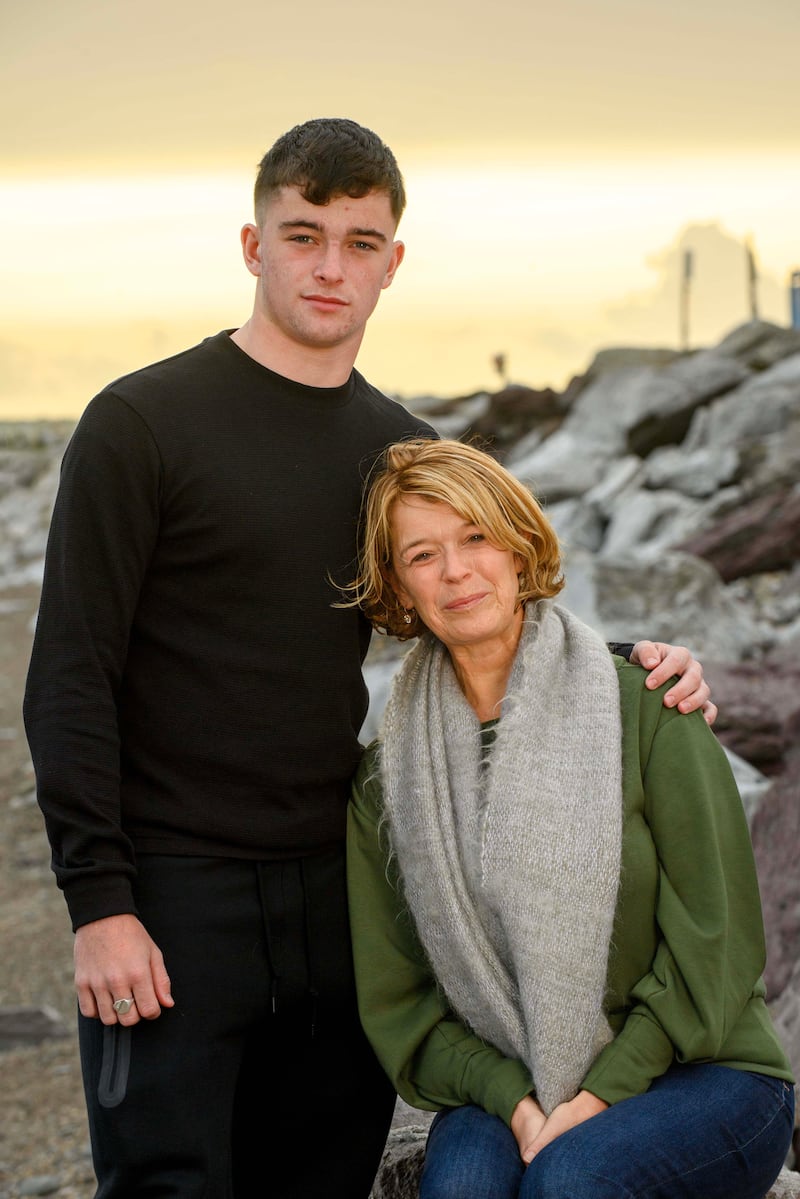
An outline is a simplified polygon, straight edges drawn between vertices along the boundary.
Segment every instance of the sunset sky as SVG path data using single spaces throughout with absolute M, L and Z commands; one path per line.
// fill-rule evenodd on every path
M 797 90 L 800 8 L 797 0 L 760 0 L 759 6 L 676 0 L 667 6 L 640 0 L 562 0 L 558 6 L 508 0 L 486 4 L 412 0 L 403 5 L 257 4 L 249 0 L 212 10 L 184 0 L 140 0 L 135 6 L 107 0 L 32 0 L 0 15 L 0 320 L 0 418 L 75 415 L 107 379 L 247 318 L 253 283 L 241 262 L 237 231 L 250 218 L 253 169 L 264 150 L 285 128 L 315 115 L 347 115 L 373 127 L 394 148 L 406 178 L 410 205 L 400 228 L 408 256 L 367 333 L 359 364 L 372 380 L 390 393 L 458 393 L 496 384 L 490 357 L 504 351 L 513 379 L 562 386 L 603 344 L 677 344 L 677 264 L 687 246 L 696 252 L 691 334 L 695 342 L 713 339 L 748 316 L 743 241 L 750 236 L 760 268 L 760 314 L 787 324 L 789 271 L 800 268 L 800 126 Z

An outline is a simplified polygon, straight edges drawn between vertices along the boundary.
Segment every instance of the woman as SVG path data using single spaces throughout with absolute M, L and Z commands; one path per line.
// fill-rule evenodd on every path
M 348 833 L 351 917 L 362 1020 L 375 1050 L 404 1100 L 439 1113 L 430 1130 L 421 1199 L 579 1199 L 691 1196 L 700 1199 L 762 1199 L 785 1159 L 793 1123 L 792 1074 L 768 1018 L 761 979 L 765 952 L 758 891 L 747 827 L 726 758 L 699 713 L 681 717 L 643 686 L 645 671 L 611 655 L 593 632 L 552 600 L 563 586 L 557 537 L 529 492 L 489 456 L 460 442 L 414 442 L 391 446 L 370 491 L 355 598 L 375 626 L 398 637 L 421 635 L 396 677 L 380 740 L 369 748 L 355 782 Z

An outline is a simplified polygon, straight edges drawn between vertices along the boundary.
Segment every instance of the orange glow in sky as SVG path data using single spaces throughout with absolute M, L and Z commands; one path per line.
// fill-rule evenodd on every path
M 788 322 L 788 272 L 800 266 L 800 141 L 791 86 L 800 36 L 800 7 L 795 0 L 769 0 L 755 40 L 752 16 L 717 0 L 652 9 L 626 0 L 566 0 L 554 10 L 512 0 L 460 4 L 414 0 L 396 12 L 357 0 L 345 11 L 321 4 L 276 10 L 245 0 L 228 14 L 201 10 L 186 0 L 143 0 L 136 6 L 108 6 L 104 0 L 34 0 L 3 15 L 0 42 L 3 111 L 15 113 L 0 132 L 0 418 L 75 414 L 108 378 L 247 318 L 253 285 L 240 260 L 238 230 L 251 216 L 251 187 L 256 162 L 267 145 L 290 124 L 319 114 L 351 115 L 376 129 L 394 147 L 406 177 L 410 203 L 400 229 L 408 256 L 371 323 L 358 365 L 390 393 L 459 393 L 494 385 L 491 356 L 505 352 L 513 379 L 562 386 L 604 343 L 677 343 L 670 270 L 679 247 L 697 237 L 696 337 L 709 340 L 748 317 L 742 243 L 751 236 L 760 268 L 761 316 Z

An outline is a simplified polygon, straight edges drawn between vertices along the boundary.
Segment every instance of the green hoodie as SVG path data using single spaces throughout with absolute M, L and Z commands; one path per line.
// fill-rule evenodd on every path
M 739 795 L 725 754 L 698 711 L 686 717 L 663 707 L 664 688 L 651 692 L 644 685 L 645 671 L 617 658 L 623 733 L 623 834 L 621 875 L 604 1006 L 615 1038 L 596 1057 L 581 1086 L 610 1104 L 641 1093 L 674 1062 L 709 1062 L 792 1080 L 789 1064 L 774 1032 L 764 999 L 765 946 L 758 888 L 750 839 Z M 479 1039 L 453 1014 L 430 971 L 404 903 L 383 820 L 378 746 L 370 745 L 355 780 L 348 818 L 348 870 L 352 936 L 361 1018 L 370 1041 L 400 1095 L 412 1106 L 428 1110 L 473 1103 L 508 1122 L 519 1099 L 536 1090 L 527 1067 Z

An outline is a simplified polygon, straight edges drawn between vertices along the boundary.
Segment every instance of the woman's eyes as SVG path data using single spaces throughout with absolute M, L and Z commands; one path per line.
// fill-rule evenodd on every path
M 410 563 L 423 563 L 432 559 L 435 555 L 435 551 L 420 551 L 411 558 Z M 473 545 L 482 543 L 486 541 L 486 535 L 482 533 L 479 532 L 468 535 L 465 541 L 464 545 Z

